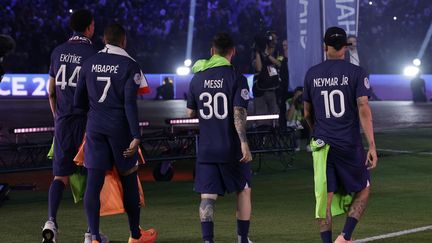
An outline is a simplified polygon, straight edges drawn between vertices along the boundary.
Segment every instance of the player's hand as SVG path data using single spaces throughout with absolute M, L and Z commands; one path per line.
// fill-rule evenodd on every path
M 128 148 L 123 152 L 123 156 L 126 158 L 131 157 L 137 152 L 139 145 L 141 141 L 138 139 L 134 138 L 131 142 L 129 148 Z
M 374 169 L 377 165 L 377 159 L 378 161 L 377 154 L 375 147 L 369 147 L 367 154 L 367 156 L 365 164 L 366 165 L 368 170 Z
M 241 143 L 241 148 L 243 157 L 240 160 L 240 162 L 245 163 L 247 163 L 251 161 L 252 160 L 252 156 L 249 148 L 248 143 L 244 142 Z

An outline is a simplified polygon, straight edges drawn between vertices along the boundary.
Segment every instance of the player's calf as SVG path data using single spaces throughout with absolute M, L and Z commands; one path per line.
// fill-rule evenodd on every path
M 202 233 L 202 239 L 203 239 L 205 243 L 213 243 L 214 231 L 214 212 L 217 195 L 211 194 L 207 195 L 203 193 L 201 200 L 199 211 Z

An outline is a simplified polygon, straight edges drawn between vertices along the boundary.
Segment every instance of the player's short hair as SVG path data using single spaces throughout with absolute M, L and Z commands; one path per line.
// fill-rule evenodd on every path
M 70 18 L 69 24 L 71 28 L 73 31 L 83 33 L 86 29 L 86 28 L 90 26 L 94 18 L 93 19 L 93 15 L 90 10 L 84 9 L 80 9 L 73 12 Z
M 227 33 L 223 32 L 216 35 L 213 39 L 213 44 L 212 42 L 213 47 L 215 50 L 216 54 L 223 56 L 227 55 L 232 48 L 234 48 L 234 42 L 230 35 Z
M 126 35 L 126 31 L 125 30 L 121 25 L 117 23 L 114 23 L 107 26 L 104 31 L 104 36 L 106 43 L 107 44 L 120 45 L 124 39 Z

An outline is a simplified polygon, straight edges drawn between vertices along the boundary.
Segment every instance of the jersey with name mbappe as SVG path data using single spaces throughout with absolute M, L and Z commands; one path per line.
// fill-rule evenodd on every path
M 370 96 L 370 86 L 367 73 L 364 69 L 343 60 L 327 60 L 322 63 L 315 66 L 309 69 L 305 77 L 303 99 L 312 104 L 314 120 L 314 124 L 313 137 L 322 140 L 331 145 L 343 149 L 348 149 L 362 144 L 360 132 L 359 112 L 357 105 L 357 97 Z
M 230 66 L 219 66 L 202 71 L 195 74 L 190 83 L 187 106 L 189 109 L 196 110 L 199 120 L 200 138 L 199 136 L 197 161 L 200 163 L 227 163 L 237 161 L 242 157 L 239 138 L 234 125 L 234 106 L 247 108 L 248 104 L 249 96 L 247 81 L 244 76 L 239 74 Z
M 96 132 L 115 137 L 129 136 L 135 138 L 140 138 L 137 104 L 137 94 L 142 94 L 150 91 L 145 78 L 137 62 L 130 57 L 125 50 L 119 47 L 107 44 L 105 48 L 87 60 L 82 67 L 75 97 L 75 106 L 82 108 L 88 107 L 87 131 Z
M 74 95 L 79 75 L 83 62 L 96 53 L 98 52 L 93 46 L 90 39 L 78 34 L 73 36 L 66 42 L 60 45 L 54 49 L 51 55 L 51 64 L 49 72 L 49 75 L 54 78 L 55 82 L 56 108 L 56 119 L 76 114 L 85 114 L 85 111 L 78 109 L 74 109 L 73 103 L 74 99 Z

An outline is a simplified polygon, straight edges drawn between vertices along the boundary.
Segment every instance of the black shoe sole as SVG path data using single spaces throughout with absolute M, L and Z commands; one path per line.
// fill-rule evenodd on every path
M 43 241 L 41 242 L 46 243 L 54 243 L 54 232 L 52 230 L 48 229 L 44 229 L 42 232 Z

